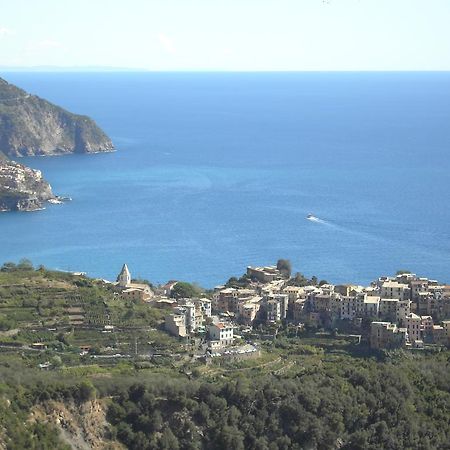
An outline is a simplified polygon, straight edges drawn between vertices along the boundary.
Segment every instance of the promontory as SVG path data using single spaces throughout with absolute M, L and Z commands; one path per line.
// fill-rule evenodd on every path
M 93 120 L 86 116 L 74 114 L 37 96 L 32 95 L 0 78 L 0 211 L 23 210 L 30 211 L 42 208 L 44 202 L 58 199 L 53 193 L 49 184 L 43 177 L 40 171 L 32 169 L 11 160 L 25 156 L 45 156 L 60 155 L 72 153 L 93 153 L 113 151 L 114 147 L 111 140 L 96 124 Z
M 56 199 L 48 182 L 44 180 L 40 171 L 32 169 L 16 162 L 8 160 L 0 154 L 0 211 L 32 211 L 43 208 L 43 202 Z
M 32 95 L 0 78 L 0 151 L 12 158 L 23 156 L 44 155 L 57 155 L 71 153 L 92 153 L 110 151 L 114 149 L 113 145 L 109 137 L 97 126 L 93 120 L 86 116 L 74 114 L 37 96 Z

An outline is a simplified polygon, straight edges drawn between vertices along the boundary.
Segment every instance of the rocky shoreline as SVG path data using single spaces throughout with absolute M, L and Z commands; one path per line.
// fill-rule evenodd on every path
M 34 211 L 43 209 L 44 202 L 58 200 L 58 197 L 54 194 L 50 185 L 43 177 L 41 172 L 23 165 L 14 161 L 8 161 L 4 160 L 0 162 L 0 212 L 13 211 Z
M 108 136 L 89 117 L 75 114 L 36 96 L 30 94 L 0 78 L 0 212 L 13 211 L 34 211 L 44 209 L 45 202 L 59 204 L 71 199 L 67 197 L 59 197 L 53 194 L 50 184 L 44 179 L 41 172 L 30 168 L 8 159 L 24 156 L 51 156 L 75 153 L 97 153 L 114 151 L 114 145 Z

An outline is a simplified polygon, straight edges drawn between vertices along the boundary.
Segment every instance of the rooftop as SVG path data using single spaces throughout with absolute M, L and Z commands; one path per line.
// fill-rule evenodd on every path
M 395 289 L 404 288 L 408 288 L 408 285 L 406 284 L 400 283 L 396 281 L 385 281 L 382 285 L 383 288 L 397 288 Z

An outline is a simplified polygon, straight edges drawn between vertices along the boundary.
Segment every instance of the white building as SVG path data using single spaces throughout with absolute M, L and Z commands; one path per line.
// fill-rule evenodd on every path
M 190 332 L 194 332 L 199 324 L 197 324 L 195 303 L 193 303 L 191 299 L 187 299 L 183 298 L 178 300 L 179 309 L 184 310 L 186 318 L 186 329 Z
M 406 300 L 410 299 L 410 289 L 407 284 L 399 283 L 396 281 L 385 281 L 380 288 L 380 294 L 381 298 L 386 299 L 391 299 Z
M 228 324 L 221 322 L 217 322 L 219 323 L 214 323 L 210 325 L 209 332 L 210 340 L 217 343 L 218 342 L 215 346 L 223 347 L 225 346 L 232 345 L 234 341 L 233 328 L 230 324 Z
M 194 299 L 194 304 L 201 309 L 201 311 L 204 317 L 211 317 L 212 311 L 211 300 L 205 298 Z

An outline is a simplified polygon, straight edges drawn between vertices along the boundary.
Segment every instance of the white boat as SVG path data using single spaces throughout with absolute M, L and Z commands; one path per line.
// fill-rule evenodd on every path
M 319 218 L 310 213 L 310 214 L 307 215 L 306 218 L 308 220 L 316 222 L 319 222 L 320 220 Z

